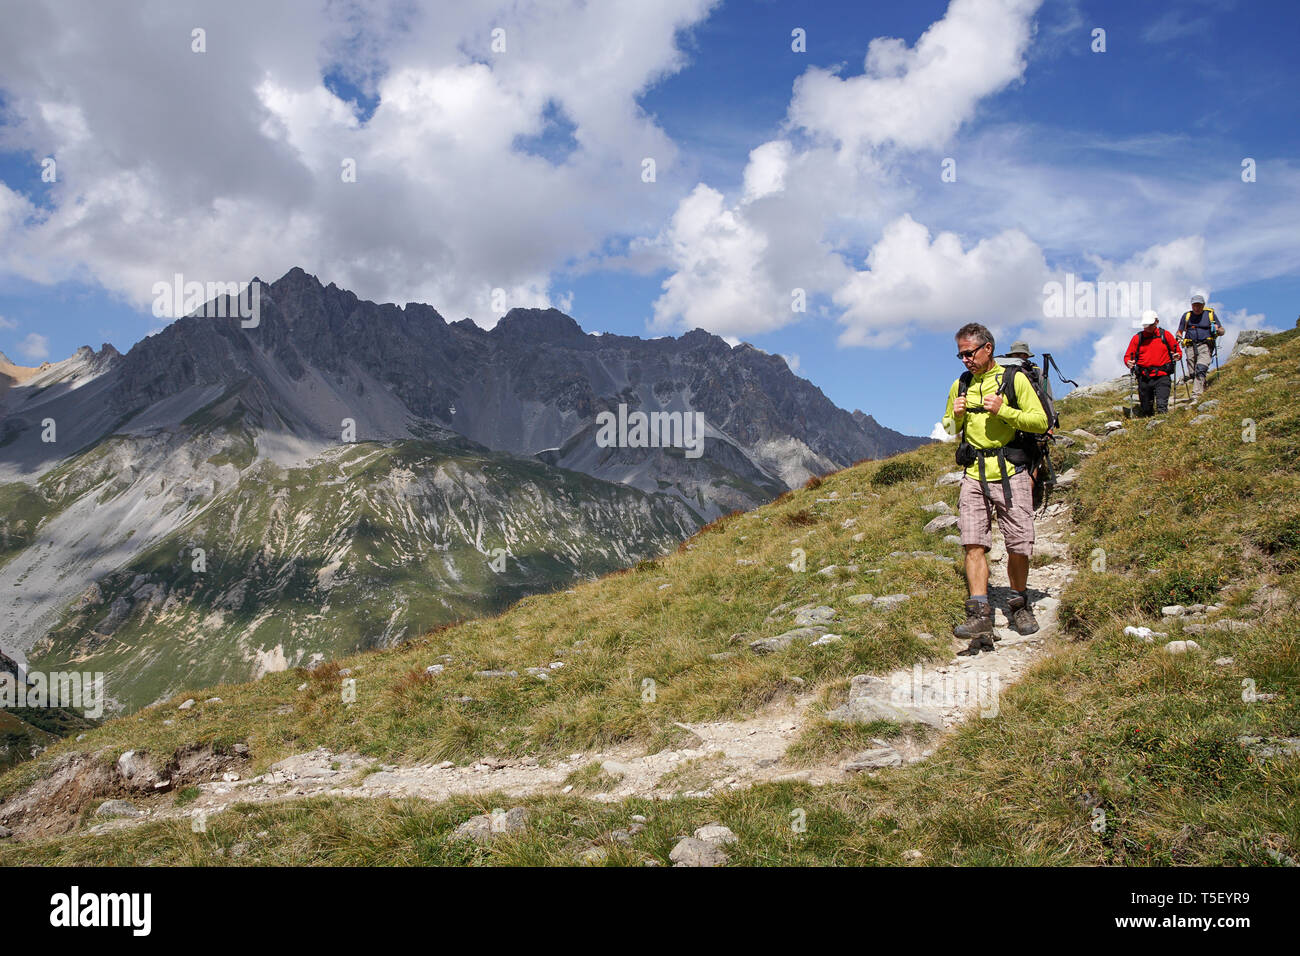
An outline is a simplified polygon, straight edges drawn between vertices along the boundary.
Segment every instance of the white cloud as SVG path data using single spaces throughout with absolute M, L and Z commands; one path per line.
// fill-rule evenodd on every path
M 30 333 L 18 343 L 17 350 L 22 356 L 31 361 L 45 361 L 49 356 L 49 343 L 47 337 L 36 333 Z
M 841 310 L 845 344 L 887 344 L 904 339 L 914 316 L 907 310 L 919 305 L 926 323 L 943 312 L 942 322 L 951 323 L 953 311 L 942 312 L 959 292 L 890 253 L 912 234 L 906 223 L 926 233 L 904 213 L 916 191 L 890 171 L 898 150 L 940 148 L 973 115 L 980 100 L 1020 77 L 1038 0 L 953 0 L 944 18 L 931 26 L 912 49 L 895 39 L 876 39 L 868 47 L 865 75 L 844 79 L 820 68 L 809 69 L 796 81 L 786 126 L 803 132 L 799 148 L 788 137 L 770 141 L 751 150 L 739 198 L 732 203 L 717 189 L 701 183 L 683 201 L 656 244 L 675 268 L 654 308 L 654 327 L 701 327 L 734 334 L 759 333 L 785 326 L 804 317 L 792 307 L 798 289 L 807 300 L 828 296 Z M 997 235 L 964 257 L 978 300 L 1006 304 L 1000 288 L 1026 271 L 1026 262 L 1042 256 L 1019 232 Z M 869 276 L 855 271 L 846 261 L 845 250 L 878 239 Z M 953 263 L 949 238 L 941 235 L 927 255 L 937 269 Z M 993 254 L 1014 253 L 1005 278 L 997 277 Z M 895 301 L 867 297 L 886 290 L 903 298 Z
M 944 17 L 929 28 L 911 49 L 898 38 L 876 38 L 869 43 L 863 74 L 843 80 L 827 69 L 811 68 L 797 79 L 789 116 L 794 123 L 813 134 L 839 141 L 849 152 L 889 144 L 912 150 L 942 147 L 973 114 L 979 101 L 1019 78 L 1025 66 L 1025 55 L 1032 33 L 1032 18 L 1042 0 L 952 0 Z
M 655 302 L 653 326 L 663 329 L 678 321 L 683 328 L 705 328 L 718 334 L 763 331 L 785 324 L 778 303 L 779 291 L 762 265 L 768 238 L 736 212 L 725 207 L 723 194 L 701 184 L 680 204 L 670 223 L 667 238 L 679 270 L 663 282 L 664 294 Z M 790 310 L 790 296 L 786 294 L 786 311 Z
M 934 425 L 928 437 L 933 440 L 948 442 L 956 441 L 956 435 L 950 434 L 945 430 L 941 421 L 937 421 Z
M 443 312 L 492 323 L 491 289 L 507 290 L 507 306 L 552 304 L 551 273 L 602 249 L 609 235 L 654 234 L 681 194 L 640 182 L 640 159 L 653 156 L 664 179 L 677 161 L 676 145 L 637 104 L 637 95 L 687 62 L 677 46 L 678 31 L 701 21 L 717 0 L 512 3 L 414 5 L 401 1 L 300 0 L 274 5 L 238 0 L 205 7 L 206 54 L 189 50 L 193 16 L 185 5 L 126 7 L 35 0 L 9 15 L 0 38 L 0 82 L 10 123 L 0 127 L 1 148 L 57 158 L 61 177 L 49 192 L 55 208 L 38 214 L 16 192 L 0 191 L 0 268 L 41 282 L 90 275 L 140 306 L 150 302 L 152 282 L 176 273 L 218 279 L 274 278 L 296 264 L 373 299 L 432 302 Z M 380 98 L 366 122 L 323 85 L 324 71 L 342 72 Z M 519 138 L 560 135 L 546 118 L 557 114 L 572 124 L 573 150 L 556 161 L 518 149 Z M 491 29 L 505 29 L 506 51 L 491 51 Z M 356 183 L 341 180 L 342 160 L 356 160 Z
M 965 315 L 982 318 L 997 335 L 999 325 L 1040 309 L 1042 283 L 1049 273 L 1041 249 L 1021 231 L 1009 230 L 978 242 L 967 251 L 957 235 L 948 231 L 931 239 L 926 228 L 906 214 L 886 227 L 883 235 L 867 257 L 868 269 L 856 273 L 833 297 L 843 311 L 839 321 L 847 327 L 840 337 L 841 344 L 880 347 L 902 342 L 911 327 L 953 331 L 954 317 Z
M 793 373 L 798 374 L 800 367 L 800 358 L 798 354 L 781 354 L 781 358 L 785 361 L 789 369 Z
M 0 314 L 0 329 L 9 330 L 14 330 L 18 328 L 18 323 L 5 317 Z

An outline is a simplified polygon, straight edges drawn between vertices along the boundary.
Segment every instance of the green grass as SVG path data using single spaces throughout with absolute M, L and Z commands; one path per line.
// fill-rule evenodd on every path
M 1300 856 L 1300 759 L 1254 757 L 1235 743 L 1238 735 L 1300 736 L 1300 619 L 1294 569 L 1300 414 L 1290 399 L 1300 381 L 1290 349 L 1297 332 L 1261 341 L 1271 355 L 1227 364 L 1207 395 L 1221 402 L 1209 427 L 1188 426 L 1189 411 L 1171 411 L 1164 425 L 1103 440 L 1068 493 L 1076 524 L 1070 551 L 1079 570 L 1060 606 L 1069 639 L 1001 695 L 996 719 L 970 721 L 940 742 L 930 760 L 820 787 L 787 782 L 698 798 L 604 804 L 569 795 L 518 801 L 495 795 L 444 802 L 323 799 L 237 809 L 212 817 L 205 835 L 165 822 L 91 838 L 74 835 L 0 848 L 0 864 L 226 864 L 241 843 L 240 864 L 563 864 L 638 812 L 649 820 L 630 848 L 611 850 L 610 864 L 665 863 L 678 835 L 719 820 L 740 837 L 728 851 L 739 865 L 899 865 L 911 850 L 927 865 L 1275 865 L 1268 850 Z M 81 747 L 170 749 L 187 740 L 246 739 L 260 765 L 317 746 L 360 750 L 397 763 L 441 757 L 464 762 L 484 753 L 549 755 L 634 741 L 656 746 L 675 722 L 749 716 L 766 704 L 814 691 L 828 704 L 852 674 L 890 669 L 936 655 L 914 633 L 943 633 L 959 616 L 964 587 L 955 568 L 938 562 L 887 558 L 889 550 L 944 549 L 920 530 L 927 501 L 955 502 L 954 488 L 934 488 L 933 476 L 949 469 L 950 446 L 930 446 L 901 457 L 925 477 L 875 483 L 882 463 L 864 463 L 748 514 L 724 519 L 654 566 L 522 601 L 503 615 L 430 633 L 407 647 L 351 657 L 359 698 L 350 708 L 339 702 L 337 667 L 270 676 L 258 684 L 218 688 L 226 704 L 176 713 L 173 702 L 93 730 Z M 764 621 L 774 605 L 817 600 L 842 608 L 842 644 L 753 657 L 731 634 L 777 634 L 789 620 Z M 1202 652 L 1176 656 L 1121 634 L 1126 624 L 1147 624 L 1183 638 L 1183 624 L 1159 620 L 1159 606 L 1176 601 L 1224 602 L 1225 614 L 1257 622 L 1251 631 L 1195 634 Z M 812 715 L 789 758 L 812 763 L 891 737 L 894 727 L 839 729 Z M 469 815 L 521 802 L 534 811 L 527 833 L 482 846 L 446 843 L 445 836 Z M 1113 418 L 1118 395 L 1059 402 L 1064 431 Z M 473 670 L 541 665 L 549 658 L 567 663 L 547 683 L 475 679 Z M 857 590 L 925 594 L 882 615 L 834 599 Z M 812 571 L 831 563 L 884 569 L 837 590 Z M 1288 598 L 1262 618 L 1248 603 L 1265 582 L 1283 589 Z M 48 765 L 45 759 L 0 776 L 0 793 L 12 793 Z M 449 653 L 448 672 L 431 681 L 401 679 Z M 807 551 L 808 573 L 786 569 L 795 546 Z M 1243 680 L 1276 698 L 1243 701 Z M 1256 421 L 1256 442 L 1241 441 L 1243 418 Z M 653 702 L 643 699 L 646 678 L 655 680 Z M 709 654 L 740 649 L 735 657 L 714 661 Z

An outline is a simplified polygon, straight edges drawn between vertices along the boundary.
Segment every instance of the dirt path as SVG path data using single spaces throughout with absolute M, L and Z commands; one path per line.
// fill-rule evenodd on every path
M 238 803 L 263 803 L 324 795 L 359 798 L 415 798 L 438 801 L 454 796 L 496 792 L 512 798 L 567 792 L 564 781 L 572 772 L 597 762 L 604 772 L 605 791 L 582 793 L 591 800 L 616 801 L 631 797 L 705 796 L 721 790 L 745 788 L 759 782 L 795 779 L 821 784 L 845 779 L 852 772 L 875 772 L 875 767 L 913 763 L 928 757 L 944 734 L 965 720 L 996 716 L 998 694 L 1020 679 L 1029 667 L 1047 654 L 1056 633 L 1059 597 L 1074 571 L 1068 563 L 1069 508 L 1055 503 L 1037 523 L 1035 552 L 1052 556 L 1055 563 L 1030 570 L 1029 586 L 1040 631 L 1024 637 L 1007 628 L 1001 608 L 996 613 L 999 637 L 996 651 L 972 658 L 955 656 L 966 643 L 946 636 L 935 639 L 950 643 L 952 658 L 943 665 L 922 665 L 881 676 L 856 678 L 851 696 L 863 685 L 887 690 L 890 704 L 939 730 L 939 734 L 916 735 L 907 730 L 898 738 L 875 741 L 879 748 L 860 756 L 866 763 L 850 770 L 842 757 L 811 766 L 793 766 L 784 756 L 806 722 L 819 716 L 811 707 L 817 695 L 809 694 L 746 720 L 678 725 L 693 734 L 688 745 L 647 756 L 633 744 L 600 752 L 576 753 L 543 767 L 535 758 L 486 759 L 466 768 L 445 763 L 397 767 L 354 754 L 336 754 L 323 748 L 281 760 L 264 774 L 248 779 L 222 779 L 199 785 L 200 797 L 183 808 L 158 802 L 139 817 L 107 821 L 88 828 L 91 834 L 150 821 L 212 815 Z M 1005 550 L 997 534 L 990 556 L 993 603 L 1006 607 Z

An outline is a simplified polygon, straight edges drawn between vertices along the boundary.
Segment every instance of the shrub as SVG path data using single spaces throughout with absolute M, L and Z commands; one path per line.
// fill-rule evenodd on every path
M 871 482 L 873 486 L 880 487 L 888 486 L 911 480 L 921 479 L 928 475 L 929 469 L 919 461 L 903 459 L 899 460 L 889 461 L 883 464 L 872 477 Z
M 1189 567 L 1166 570 L 1144 583 L 1141 593 L 1140 604 L 1144 611 L 1154 613 L 1164 606 L 1174 604 L 1212 603 L 1221 586 L 1228 582 L 1228 572 L 1222 569 Z

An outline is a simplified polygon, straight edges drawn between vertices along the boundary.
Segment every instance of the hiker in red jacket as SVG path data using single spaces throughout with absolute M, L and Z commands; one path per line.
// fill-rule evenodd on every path
M 1172 376 L 1183 353 L 1175 337 L 1169 332 L 1160 328 L 1157 313 L 1150 309 L 1143 313 L 1141 321 L 1142 329 L 1131 340 L 1124 357 L 1125 364 L 1137 375 L 1140 409 L 1140 416 L 1147 417 L 1155 413 L 1166 414 L 1172 381 Z

